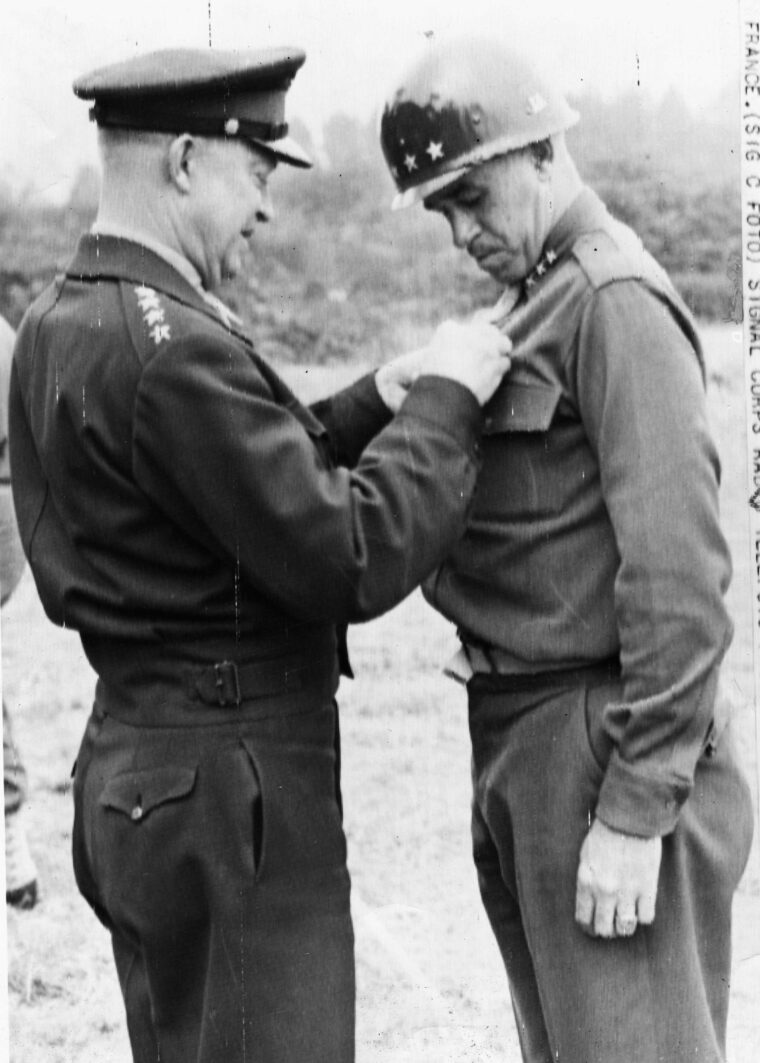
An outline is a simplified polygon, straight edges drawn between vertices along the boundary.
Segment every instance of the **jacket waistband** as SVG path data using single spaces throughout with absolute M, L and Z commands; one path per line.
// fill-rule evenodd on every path
M 271 651 L 266 657 L 225 658 L 209 663 L 201 663 L 157 651 L 146 656 L 119 658 L 100 674 L 96 692 L 96 710 L 125 722 L 141 726 L 190 725 L 307 711 L 317 703 L 333 697 L 338 684 L 338 664 L 334 631 L 328 629 L 316 635 L 294 641 L 276 653 Z
M 619 658 L 615 656 L 601 661 L 578 667 L 533 673 L 518 673 L 506 674 L 495 671 L 487 672 L 476 671 L 468 684 L 468 689 L 475 693 L 517 693 L 573 687 L 610 681 L 619 678 L 621 673 Z

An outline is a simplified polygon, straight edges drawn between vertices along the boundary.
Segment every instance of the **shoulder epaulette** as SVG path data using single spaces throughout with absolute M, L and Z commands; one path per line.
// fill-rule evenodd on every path
M 573 246 L 572 253 L 594 288 L 598 288 L 614 281 L 630 279 L 642 279 L 647 272 L 644 249 L 638 237 L 624 225 L 614 222 L 614 227 L 612 231 L 601 229 L 582 235 Z

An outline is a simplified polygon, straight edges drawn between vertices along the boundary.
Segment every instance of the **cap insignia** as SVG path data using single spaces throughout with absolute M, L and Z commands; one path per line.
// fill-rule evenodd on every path
M 544 97 L 539 93 L 533 93 L 528 99 L 526 105 L 526 114 L 531 115 L 536 115 L 542 112 L 547 107 L 547 103 Z

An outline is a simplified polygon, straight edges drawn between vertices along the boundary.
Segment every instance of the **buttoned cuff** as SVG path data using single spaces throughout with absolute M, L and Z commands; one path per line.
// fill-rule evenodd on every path
M 608 765 L 596 809 L 596 815 L 606 826 L 623 833 L 641 837 L 663 836 L 672 832 L 676 825 L 681 808 L 689 795 L 692 785 L 691 780 L 671 774 L 649 772 L 624 762 L 617 753 L 613 753 Z
M 483 412 L 473 393 L 465 386 L 445 377 L 425 374 L 414 383 L 402 405 L 398 416 L 418 418 L 438 425 L 454 438 L 461 448 L 474 456 L 478 457 L 478 445 L 483 425 Z
M 334 460 L 340 464 L 354 465 L 368 442 L 391 421 L 393 415 L 382 400 L 375 383 L 375 372 L 364 375 L 350 385 L 326 399 L 311 406 L 312 412 L 326 425 L 333 449 Z

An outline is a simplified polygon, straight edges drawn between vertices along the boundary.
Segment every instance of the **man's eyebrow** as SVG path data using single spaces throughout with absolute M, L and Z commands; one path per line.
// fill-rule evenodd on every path
M 461 194 L 466 191 L 469 186 L 462 180 L 451 186 L 433 194 L 422 202 L 426 210 L 439 212 L 444 209 L 447 204 L 457 201 Z

